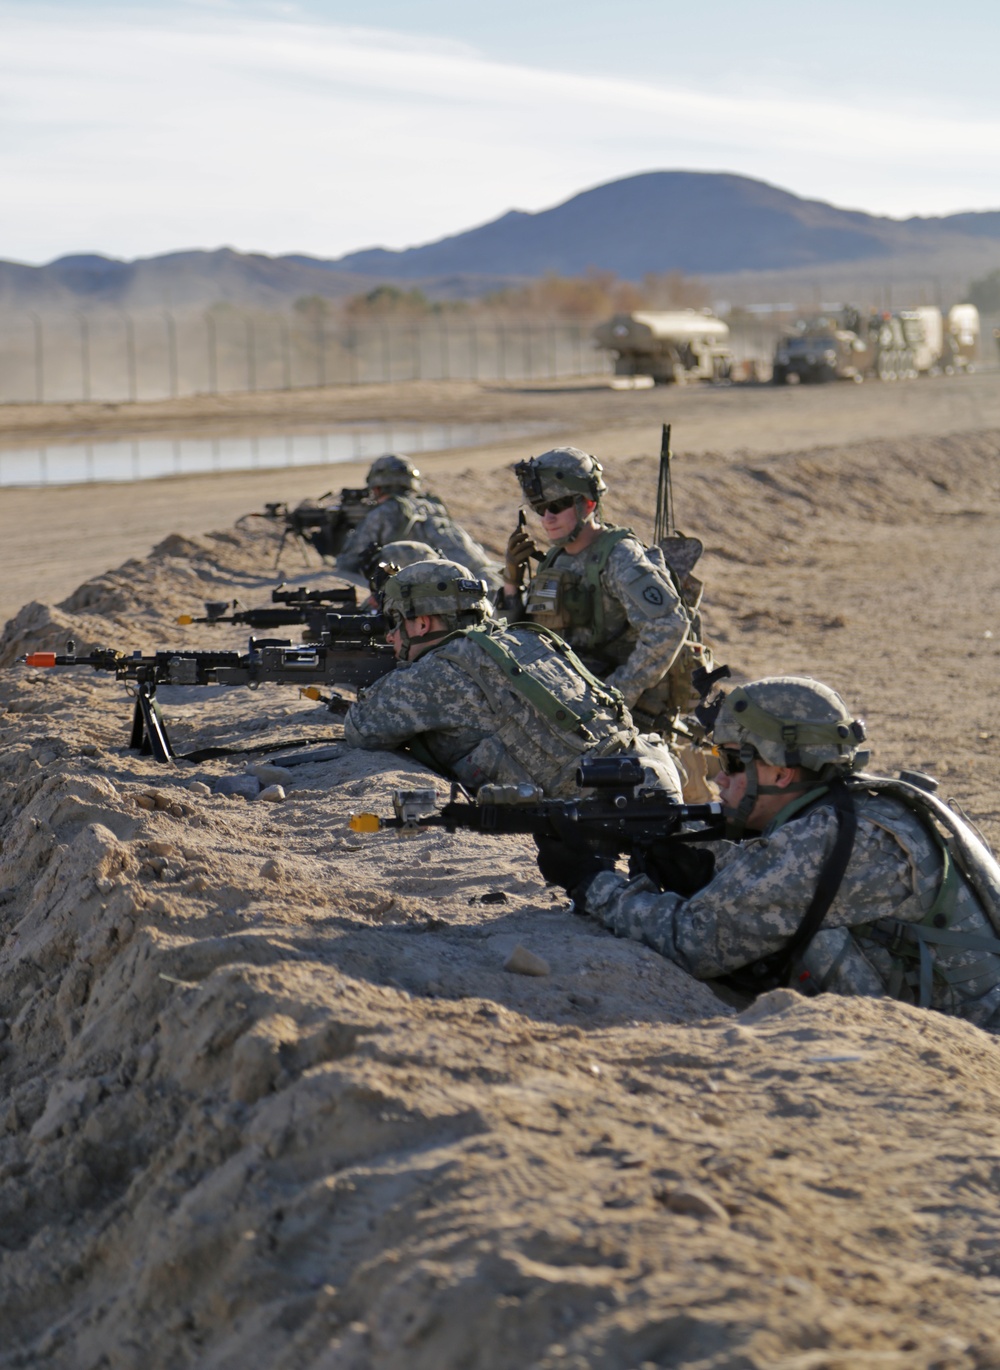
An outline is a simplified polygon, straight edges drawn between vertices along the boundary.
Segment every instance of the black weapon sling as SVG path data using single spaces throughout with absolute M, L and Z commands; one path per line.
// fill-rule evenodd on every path
M 857 830 L 857 816 L 852 794 L 841 780 L 830 784 L 827 796 L 832 803 L 837 821 L 837 835 L 833 846 L 822 864 L 813 896 L 800 924 L 785 946 L 770 955 L 719 978 L 726 985 L 742 994 L 756 995 L 787 984 L 796 959 L 805 949 L 819 930 L 840 888 L 854 847 Z M 806 980 L 802 986 L 803 992 L 809 993 Z

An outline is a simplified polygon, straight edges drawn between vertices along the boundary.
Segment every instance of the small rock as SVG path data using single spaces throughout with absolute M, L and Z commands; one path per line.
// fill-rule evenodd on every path
M 288 785 L 294 780 L 293 772 L 287 768 L 270 763 L 258 763 L 247 767 L 248 774 L 258 779 L 263 786 Z
M 80 755 L 87 757 L 93 757 L 97 755 L 98 749 L 95 744 L 89 743 L 81 745 L 80 749 Z
M 147 907 L 149 912 L 156 915 L 164 915 L 169 913 L 170 907 L 166 900 L 160 897 L 157 897 L 150 900 Z
M 147 843 L 149 854 L 162 857 L 169 857 L 174 854 L 175 848 L 171 842 L 159 840 L 154 840 Z
M 214 790 L 216 794 L 231 796 L 239 796 L 249 800 L 256 799 L 261 789 L 260 781 L 255 777 L 247 774 L 221 777 L 215 784 Z
M 138 794 L 134 796 L 136 805 L 140 808 L 146 810 L 154 810 L 156 807 L 155 799 L 151 795 L 143 794 Z
M 270 858 L 265 861 L 260 869 L 260 875 L 266 878 L 276 881 L 280 880 L 283 874 L 283 870 L 279 862 L 272 858 Z
M 160 792 L 155 792 L 153 795 L 155 807 L 159 811 L 164 811 L 169 810 L 173 801 L 171 797 Z
M 174 802 L 169 805 L 168 812 L 173 816 L 179 818 L 184 816 L 187 811 L 180 803 Z
M 185 893 L 195 894 L 204 892 L 208 887 L 208 881 L 204 875 L 196 874 L 183 884 L 182 888 Z
M 258 793 L 258 800 L 273 803 L 280 803 L 285 801 L 286 797 L 286 792 L 283 785 L 275 783 L 269 785 Z
M 661 1197 L 661 1201 L 670 1211 L 709 1220 L 718 1221 L 728 1224 L 729 1216 L 721 1204 L 704 1189 L 691 1185 L 681 1185 Z
M 519 944 L 513 950 L 504 965 L 504 970 L 511 973 L 540 977 L 548 976 L 551 972 L 549 964 L 542 958 L 531 952 Z
M 790 1009 L 804 1006 L 807 1001 L 795 991 L 789 988 L 782 987 L 763 994 L 737 1016 L 740 1024 L 751 1024 L 768 1017 L 778 1015 Z
M 187 790 L 192 794 L 205 797 L 211 795 L 211 790 L 209 786 L 203 782 L 198 780 L 192 780 L 187 786 Z

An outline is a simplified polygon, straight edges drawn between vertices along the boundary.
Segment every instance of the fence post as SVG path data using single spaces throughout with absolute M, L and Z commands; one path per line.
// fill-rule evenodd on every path
M 348 376 L 349 384 L 358 385 L 359 367 L 359 340 L 358 331 L 353 323 L 348 326 L 345 345 L 348 353 Z
M 279 321 L 281 334 L 283 369 L 283 390 L 291 390 L 291 355 L 289 331 L 285 321 L 282 317 Z
M 244 316 L 246 339 L 247 388 L 250 393 L 256 392 L 256 338 L 254 322 L 251 315 Z
M 446 381 L 451 380 L 450 353 L 450 331 L 442 314 L 440 327 L 441 335 L 441 342 L 440 346 L 442 379 Z
M 206 311 L 204 316 L 206 327 L 206 337 L 208 360 L 208 371 L 209 393 L 218 394 L 218 362 L 216 324 L 214 316 L 210 311 Z
M 89 338 L 89 327 L 86 317 L 82 312 L 78 312 L 78 317 L 80 332 L 80 356 L 82 391 L 82 397 L 85 402 L 89 402 L 91 397 L 90 355 Z
M 317 361 L 316 365 L 317 377 L 317 386 L 324 389 L 326 385 L 326 341 L 325 326 L 323 317 L 320 313 L 317 318 L 316 331 L 316 347 Z
M 137 398 L 137 376 L 133 319 L 126 312 L 121 311 L 125 332 L 126 361 L 128 396 L 129 402 L 135 402 Z
M 44 403 L 44 370 L 43 329 L 41 319 L 36 313 L 31 312 L 30 316 L 32 320 L 34 337 L 35 403 Z
M 178 393 L 178 366 L 176 328 L 174 317 L 170 311 L 164 311 L 164 316 L 167 332 L 168 360 L 168 375 L 169 393 L 171 398 L 176 398 Z

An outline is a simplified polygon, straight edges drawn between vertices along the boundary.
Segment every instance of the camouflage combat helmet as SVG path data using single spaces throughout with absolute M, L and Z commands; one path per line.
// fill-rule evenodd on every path
M 860 743 L 865 739 L 864 723 L 852 716 L 840 694 L 813 679 L 795 677 L 770 677 L 736 688 L 726 695 L 714 724 L 713 737 L 716 745 L 751 749 L 770 765 L 802 767 L 819 772 L 829 765 L 846 772 L 851 769 Z
M 445 560 L 443 553 L 423 542 L 404 540 L 399 540 L 383 545 L 373 544 L 361 554 L 361 571 L 368 581 L 373 595 L 377 597 L 391 575 L 419 561 Z
M 459 563 L 446 560 L 426 560 L 412 563 L 389 577 L 382 590 L 381 608 L 390 628 L 399 628 L 401 633 L 401 655 L 404 660 L 409 656 L 411 640 L 406 633 L 405 622 L 423 615 L 434 615 L 443 619 L 444 629 L 424 636 L 421 642 L 434 641 L 462 627 L 480 622 L 491 614 L 487 585 Z
M 387 490 L 409 490 L 418 488 L 421 473 L 406 457 L 391 453 L 382 456 L 375 460 L 367 473 L 366 484 L 369 490 L 376 488 Z
M 600 506 L 601 497 L 607 489 L 601 464 L 594 457 L 575 447 L 568 446 L 553 449 L 515 465 L 515 472 L 525 497 L 537 512 L 542 512 L 545 504 L 572 496 L 577 515 L 574 527 L 566 536 L 552 541 L 554 546 L 561 547 L 575 540 L 582 530 L 587 513 L 584 506 L 584 500 L 594 500 Z
M 514 470 L 526 499 L 534 505 L 558 499 L 568 494 L 580 495 L 598 501 L 607 488 L 601 464 L 592 456 L 575 447 L 567 446 L 548 450 L 540 455 L 518 463 Z
M 379 549 L 378 558 L 381 563 L 394 565 L 397 569 L 402 569 L 420 561 L 445 560 L 443 554 L 437 549 L 425 543 L 417 541 L 399 540 L 384 545 Z
M 721 699 L 711 732 L 716 747 L 736 748 L 747 777 L 743 795 L 736 808 L 726 807 L 727 837 L 740 840 L 760 795 L 806 793 L 851 772 L 866 734 L 862 720 L 854 719 L 839 693 L 809 678 L 770 677 L 736 688 Z M 757 759 L 773 766 L 802 768 L 803 778 L 786 785 L 760 785 Z

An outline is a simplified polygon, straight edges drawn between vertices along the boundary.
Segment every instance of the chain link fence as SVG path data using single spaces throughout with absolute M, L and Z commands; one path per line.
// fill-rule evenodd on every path
M 217 307 L 200 314 L 79 313 L 74 316 L 14 315 L 0 321 L 0 403 L 154 400 L 204 394 L 285 390 L 312 387 L 426 380 L 512 381 L 565 378 L 610 372 L 610 359 L 592 345 L 589 325 L 531 321 L 457 320 L 441 315 L 415 321 L 390 320 L 346 325 L 282 314 L 248 313 Z

